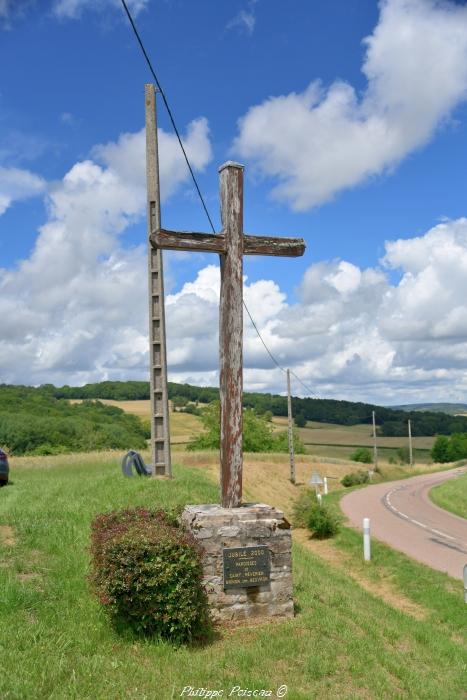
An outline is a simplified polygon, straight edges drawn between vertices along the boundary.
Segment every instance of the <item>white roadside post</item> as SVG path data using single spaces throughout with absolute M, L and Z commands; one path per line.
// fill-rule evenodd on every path
M 322 504 L 322 497 L 321 493 L 317 493 L 317 497 L 319 505 L 321 506 Z
M 363 518 L 363 536 L 364 558 L 365 561 L 370 561 L 371 557 L 370 533 L 370 518 Z
M 464 600 L 467 605 L 467 564 L 465 564 L 463 570 L 464 592 Z
M 324 495 L 327 495 L 328 493 L 328 481 L 326 476 L 325 475 L 323 479 L 324 485 Z
M 315 492 L 319 503 L 321 504 L 320 491 L 320 486 L 324 484 L 323 479 L 320 474 L 316 471 L 313 471 L 311 477 L 309 481 L 309 485 L 315 488 Z

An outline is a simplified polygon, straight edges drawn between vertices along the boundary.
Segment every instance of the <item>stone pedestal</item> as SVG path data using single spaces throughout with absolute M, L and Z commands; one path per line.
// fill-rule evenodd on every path
M 231 509 L 223 508 L 217 504 L 187 506 L 183 512 L 182 519 L 187 529 L 191 531 L 202 547 L 204 575 L 203 581 L 208 597 L 213 619 L 217 621 L 246 621 L 253 618 L 276 618 L 293 616 L 293 596 L 291 546 L 292 546 L 290 525 L 281 511 L 264 504 L 247 504 Z M 267 583 L 247 587 L 225 588 L 224 571 L 224 550 L 233 548 L 258 547 L 266 546 L 269 553 L 270 572 L 262 578 L 267 578 Z M 226 552 L 227 556 L 237 556 L 237 554 Z M 239 551 L 240 558 L 244 552 Z M 265 549 L 260 552 L 265 555 Z

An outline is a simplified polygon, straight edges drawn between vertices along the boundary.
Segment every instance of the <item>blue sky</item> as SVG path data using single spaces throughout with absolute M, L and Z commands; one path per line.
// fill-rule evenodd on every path
M 390 404 L 420 400 L 467 400 L 467 314 L 463 284 L 467 267 L 467 230 L 465 198 L 465 154 L 467 150 L 467 11 L 463 3 L 428 0 L 333 0 L 327 3 L 232 0 L 130 0 L 129 4 L 173 110 L 215 224 L 219 224 L 217 167 L 228 158 L 246 164 L 245 227 L 251 233 L 304 236 L 308 248 L 299 260 L 246 259 L 245 297 L 264 337 L 281 364 L 292 368 L 317 395 Z M 81 383 L 106 379 L 146 378 L 147 366 L 144 191 L 144 83 L 151 79 L 118 0 L 0 0 L 0 381 L 20 383 Z M 217 309 L 218 273 L 214 257 L 188 254 L 165 254 L 170 379 L 207 384 L 217 382 Z M 167 228 L 210 231 L 190 183 L 161 102 L 158 109 L 161 133 L 162 219 Z M 248 389 L 284 391 L 283 380 L 245 320 L 245 384 Z

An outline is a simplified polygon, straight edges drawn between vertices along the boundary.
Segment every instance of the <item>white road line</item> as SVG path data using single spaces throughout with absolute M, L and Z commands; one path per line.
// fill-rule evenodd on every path
M 399 486 L 391 490 L 384 496 L 384 500 L 389 509 L 395 513 L 399 516 L 407 520 L 413 524 L 435 534 L 447 539 L 451 540 L 456 541 L 457 538 L 440 531 L 436 529 L 432 528 L 421 522 L 412 518 L 398 509 L 391 503 L 390 496 L 398 490 L 402 490 L 405 486 Z
M 431 529 L 431 532 L 452 540 L 453 540 L 457 539 L 440 531 L 435 529 Z

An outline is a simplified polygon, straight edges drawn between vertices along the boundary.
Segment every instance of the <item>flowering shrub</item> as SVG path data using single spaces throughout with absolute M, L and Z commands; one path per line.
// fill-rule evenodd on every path
M 127 624 L 138 632 L 154 635 L 179 643 L 186 642 L 207 632 L 209 621 L 207 601 L 202 584 L 202 568 L 199 549 L 195 539 L 178 524 L 176 514 L 167 511 L 136 508 L 97 515 L 93 522 L 91 551 L 92 559 L 90 580 L 99 600 L 106 608 L 114 619 Z

